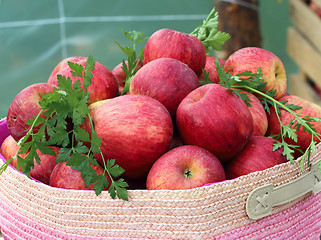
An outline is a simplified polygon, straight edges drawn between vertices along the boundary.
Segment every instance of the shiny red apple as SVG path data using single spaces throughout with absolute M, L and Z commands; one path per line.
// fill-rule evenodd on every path
M 124 177 L 130 179 L 139 178 L 146 175 L 153 163 L 163 154 L 168 151 L 172 141 L 173 131 L 173 125 L 171 117 L 166 108 L 158 101 L 150 97 L 142 95 L 123 95 L 109 100 L 97 107 L 92 109 L 90 113 L 93 121 L 95 130 L 100 138 L 102 139 L 101 150 L 105 159 L 116 159 L 116 163 L 125 169 Z M 97 159 L 103 166 L 103 160 L 100 154 L 95 154 Z
M 273 53 L 269 51 L 262 48 L 254 47 L 246 47 L 238 50 L 230 55 L 227 59 L 224 65 L 224 70 L 229 72 L 233 75 L 246 71 L 256 72 L 260 67 L 262 71 L 262 76 L 263 80 L 267 83 L 265 89 L 270 91 L 272 90 L 276 90 L 275 99 L 279 99 L 285 95 L 287 90 L 287 81 L 286 72 L 283 64 L 279 57 L 278 57 Z
M 48 83 L 35 83 L 25 88 L 18 93 L 15 97 L 10 104 L 7 115 L 7 126 L 11 136 L 17 141 L 26 135 L 30 128 L 30 126 L 25 123 L 33 116 L 37 116 L 41 110 L 39 103 L 40 100 L 42 100 L 42 95 L 49 92 L 53 92 L 53 90 L 56 86 L 52 84 Z M 42 125 L 38 125 L 33 128 L 34 133 L 38 131 L 41 126 Z M 44 116 L 42 113 L 41 115 L 43 118 Z
M 301 109 L 295 110 L 295 114 L 302 115 L 317 118 L 321 118 L 321 106 L 304 99 L 298 96 L 292 95 L 288 95 L 278 100 L 280 101 L 286 101 L 286 104 L 292 104 L 301 107 Z M 297 137 L 297 142 L 289 138 L 285 138 L 285 141 L 289 144 L 298 145 L 300 150 L 304 152 L 310 144 L 313 136 L 306 131 L 305 132 L 301 126 L 299 131 L 296 131 Z M 280 124 L 274 108 L 271 106 L 270 112 L 272 113 L 268 115 L 268 121 L 269 125 L 267 133 L 268 136 L 280 134 Z M 294 116 L 289 112 L 285 110 L 281 109 L 281 115 L 279 117 L 283 125 L 289 125 L 290 121 L 294 120 Z M 308 122 L 313 125 L 313 127 L 318 134 L 321 134 L 321 122 Z M 303 154 L 299 151 L 295 151 L 294 155 L 296 158 Z M 321 141 L 315 137 L 314 140 L 317 144 Z M 293 129 L 296 126 L 292 126 Z
M 271 138 L 263 136 L 252 136 L 241 152 L 232 159 L 224 163 L 224 167 L 227 179 L 231 179 L 257 171 L 261 171 L 279 164 L 284 163 L 287 161 L 285 156 L 282 153 L 284 149 L 280 148 L 274 151 L 273 152 L 273 147 L 275 140 Z
M 177 110 L 176 117 L 176 123 L 181 137 L 182 137 L 184 144 L 193 145 L 205 148 L 211 152 L 223 162 L 234 157 L 245 145 L 252 135 L 253 129 L 253 120 L 250 112 L 248 108 L 241 98 L 237 96 L 234 92 L 218 84 L 213 83 L 205 85 L 196 89 L 186 96 L 180 104 Z
M 118 90 L 118 86 L 116 80 L 114 76 L 108 68 L 102 64 L 96 61 L 94 70 L 92 71 L 93 77 L 91 78 L 92 84 L 88 88 L 89 95 L 89 99 L 91 103 L 101 100 L 111 98 L 116 96 Z M 72 82 L 80 80 L 82 84 L 82 78 L 78 77 L 72 76 L 71 70 L 67 62 L 73 62 L 85 67 L 88 58 L 80 56 L 75 56 L 64 59 L 58 63 L 51 73 L 47 82 L 58 86 L 58 82 L 57 75 L 62 75 L 71 78 Z
M 147 41 L 144 49 L 143 62 L 145 64 L 159 58 L 173 58 L 178 60 L 188 65 L 198 76 L 202 74 L 202 69 L 204 68 L 206 60 L 206 52 L 204 47 L 201 41 L 197 38 L 188 34 L 177 31 L 170 29 L 160 29 L 153 33 Z
M 59 162 L 55 167 L 52 172 L 49 183 L 50 186 L 60 188 L 68 189 L 89 190 L 93 190 L 94 184 L 94 183 L 91 184 L 87 187 L 84 181 L 81 176 L 81 172 L 75 169 L 73 169 L 64 162 Z M 102 167 L 98 166 L 93 166 L 93 168 L 96 172 L 98 176 L 99 175 L 104 173 L 104 169 Z M 110 178 L 106 175 L 106 177 L 109 183 L 111 182 Z
M 154 164 L 148 174 L 147 179 L 146 186 L 148 190 L 152 190 L 167 189 L 171 190 L 184 189 L 189 189 L 203 186 L 205 184 L 217 182 L 225 180 L 225 173 L 222 165 L 218 158 L 208 151 L 200 147 L 189 145 L 185 145 L 172 149 L 160 157 Z
M 171 58 L 159 58 L 146 64 L 136 73 L 131 82 L 129 90 L 130 94 L 140 94 L 149 96 L 161 102 L 165 106 L 172 116 L 175 115 L 178 106 L 185 96 L 193 90 L 200 86 L 197 76 L 194 71 L 182 62 Z

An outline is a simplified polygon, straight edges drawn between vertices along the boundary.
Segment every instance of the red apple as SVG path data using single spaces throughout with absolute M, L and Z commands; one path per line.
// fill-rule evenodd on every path
M 174 115 L 179 104 L 188 93 L 200 86 L 197 76 L 194 71 L 185 64 L 175 59 L 169 58 L 160 58 L 146 64 L 136 73 L 131 82 L 130 87 L 130 94 L 140 94 L 149 96 L 161 102 L 165 106 L 172 116 Z
M 186 96 L 180 104 L 177 110 L 176 117 L 176 123 L 181 137 L 182 137 L 184 144 L 200 146 L 210 151 L 223 162 L 234 157 L 246 144 L 253 131 L 253 120 L 250 112 L 248 108 L 241 98 L 236 95 L 230 90 L 218 84 L 213 83 L 205 85 L 196 89 Z
M 124 85 L 127 75 L 123 69 L 123 63 L 121 62 L 112 70 L 112 74 L 113 74 L 117 82 L 118 86 L 118 90 L 119 96 L 122 92 L 124 87 Z M 136 62 L 138 62 L 137 65 L 136 69 L 138 69 L 142 67 L 143 65 L 143 63 L 137 59 Z M 125 63 L 128 67 L 128 62 L 126 59 Z
M 114 76 L 109 69 L 97 61 L 95 64 L 95 68 L 92 72 L 93 76 L 91 80 L 92 84 L 88 88 L 89 95 L 89 99 L 91 103 L 101 100 L 111 98 L 116 96 L 118 87 L 116 80 Z M 72 76 L 70 66 L 69 68 L 68 62 L 76 63 L 84 67 L 87 61 L 87 57 L 75 56 L 64 59 L 59 63 L 56 66 L 51 73 L 47 82 L 58 86 L 58 82 L 57 75 L 62 75 L 71 78 L 72 82 L 80 80 L 82 84 L 82 78 Z
M 35 167 L 30 170 L 30 176 L 46 184 L 48 184 L 51 173 L 56 164 L 55 159 L 56 161 L 56 156 L 47 155 L 42 153 L 37 149 L 37 153 L 40 159 L 40 164 L 38 164 L 35 159 L 34 162 L 34 166 Z M 19 149 L 19 147 L 16 142 L 10 134 L 3 142 L 1 146 L 0 151 L 1 155 L 7 160 L 8 160 L 14 157 Z M 17 158 L 14 158 L 11 162 L 10 164 L 15 168 L 17 168 Z M 52 147 L 57 156 L 59 149 L 60 148 L 54 147 Z M 20 157 L 25 158 L 26 154 L 21 154 Z
M 59 162 L 55 167 L 52 172 L 49 183 L 50 186 L 60 188 L 68 189 L 89 190 L 93 190 L 94 183 L 89 185 L 88 188 L 86 185 L 84 181 L 81 176 L 81 172 L 75 169 L 73 169 L 64 162 Z M 102 167 L 98 166 L 93 166 L 93 169 L 96 171 L 97 175 L 103 174 L 104 170 Z M 107 179 L 110 184 L 111 182 L 110 178 L 106 175 Z
M 183 62 L 189 66 L 198 76 L 202 74 L 202 69 L 204 68 L 206 60 L 206 52 L 204 47 L 201 41 L 197 38 L 188 34 L 173 30 L 169 29 L 160 29 L 153 33 L 147 41 L 144 49 L 143 62 L 145 64 L 156 59 L 165 57 L 169 58 L 173 58 Z
M 11 135 L 10 135 L 6 137 L 3 142 L 0 149 L 0 154 L 7 160 L 8 160 L 14 157 L 18 151 L 19 149 L 19 145 L 18 147 L 17 143 Z M 10 164 L 15 168 L 17 167 L 17 158 L 14 158 L 11 162 Z M 25 155 L 19 155 L 22 157 Z
M 241 93 L 245 93 L 247 95 L 251 102 L 250 101 L 251 106 L 249 108 L 251 114 L 253 119 L 253 136 L 263 136 L 266 134 L 268 127 L 268 120 L 266 112 L 263 106 L 258 98 L 253 94 L 244 90 L 241 90 Z
M 42 100 L 42 95 L 49 92 L 52 92 L 55 86 L 55 85 L 48 83 L 36 83 L 29 86 L 20 91 L 12 101 L 9 108 L 7 115 L 7 126 L 9 131 L 13 138 L 17 141 L 26 135 L 30 128 L 30 125 L 27 125 L 26 122 L 28 120 L 34 115 L 38 115 L 41 109 L 40 104 L 39 106 L 39 101 Z M 34 126 L 34 133 L 38 131 L 41 126 L 42 125 Z M 43 113 L 41 116 L 43 117 Z
M 206 59 L 206 63 L 204 69 L 209 75 L 208 74 L 209 81 L 213 82 L 214 83 L 219 83 L 220 81 L 219 76 L 216 69 L 215 61 L 215 57 L 213 56 L 207 56 Z M 224 65 L 225 64 L 225 60 L 219 58 L 220 66 Z M 203 73 L 200 77 L 200 80 L 204 80 L 204 78 Z
M 175 148 L 162 155 L 153 165 L 148 174 L 146 186 L 148 190 L 167 189 L 173 190 L 180 189 L 189 189 L 203 186 L 205 184 L 217 182 L 225 180 L 224 168 L 218 158 L 208 151 L 200 147 L 189 145 L 179 147 Z
M 287 104 L 291 104 L 296 105 L 302 107 L 301 109 L 295 111 L 295 113 L 304 115 L 312 117 L 321 118 L 321 106 L 320 106 L 302 98 L 294 95 L 289 95 L 281 98 L 279 101 L 287 101 Z M 290 144 L 299 145 L 299 149 L 304 152 L 311 143 L 312 137 L 307 131 L 303 131 L 302 126 L 299 131 L 296 132 L 298 138 L 297 142 L 289 138 L 285 138 L 285 141 Z M 268 115 L 268 119 L 269 125 L 267 133 L 268 136 L 280 134 L 280 124 L 278 120 L 277 116 L 273 107 L 270 110 L 271 114 Z M 293 115 L 287 111 L 281 109 L 281 114 L 280 119 L 283 125 L 289 125 L 290 121 L 294 119 Z M 317 133 L 321 134 L 321 122 L 311 122 L 314 126 Z M 294 155 L 297 159 L 301 154 L 298 150 Z M 314 140 L 316 143 L 320 142 L 316 137 Z
M 256 72 L 260 66 L 261 67 L 262 73 L 262 77 L 267 84 L 265 88 L 270 91 L 276 89 L 275 99 L 279 99 L 285 95 L 287 90 L 287 83 L 286 72 L 284 66 L 282 62 L 276 55 L 269 51 L 261 48 L 253 47 L 246 47 L 238 50 L 229 56 L 224 65 L 224 70 L 229 72 L 233 75 L 246 71 Z
M 30 176 L 37 180 L 46 184 L 49 184 L 49 180 L 52 172 L 57 163 L 56 162 L 56 157 L 59 152 L 59 148 L 57 147 L 52 146 L 51 148 L 52 148 L 56 155 L 56 156 L 53 156 L 45 154 L 39 151 L 39 149 L 36 150 L 38 155 L 40 159 L 40 164 L 38 164 L 35 159 L 34 161 L 34 166 L 30 171 Z
M 286 157 L 282 154 L 283 150 L 280 148 L 274 151 L 273 150 L 273 145 L 275 142 L 275 140 L 271 138 L 263 136 L 252 136 L 246 145 L 237 156 L 230 160 L 224 163 L 224 167 L 227 179 L 231 179 L 257 171 L 261 171 L 279 164 L 287 162 Z
M 128 178 L 138 178 L 145 175 L 156 160 L 169 149 L 172 140 L 173 130 L 173 126 L 171 116 L 165 107 L 158 101 L 150 97 L 142 95 L 122 95 L 109 100 L 104 103 L 90 112 L 94 125 L 95 130 L 100 138 L 102 139 L 101 150 L 105 159 L 116 159 L 116 163 L 125 169 L 124 176 Z M 100 164 L 104 163 L 99 153 L 95 155 Z

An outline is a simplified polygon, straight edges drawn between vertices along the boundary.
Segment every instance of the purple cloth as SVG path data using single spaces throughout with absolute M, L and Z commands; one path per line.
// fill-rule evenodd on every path
M 7 122 L 5 118 L 4 120 L 0 121 L 0 146 L 4 140 L 9 134 L 9 132 L 7 126 Z
M 1 120 L 0 123 L 0 146 L 1 146 L 6 137 L 9 136 L 9 132 L 7 126 L 7 122 L 4 118 L 4 120 Z M 3 160 L 5 160 L 1 154 L 0 153 L 0 158 Z

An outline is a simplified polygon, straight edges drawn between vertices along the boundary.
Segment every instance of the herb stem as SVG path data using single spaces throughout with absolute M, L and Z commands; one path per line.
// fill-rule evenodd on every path
M 108 170 L 107 165 L 106 167 L 106 162 L 100 147 L 99 146 L 100 154 L 100 155 L 102 159 L 104 166 L 104 170 L 103 175 L 104 173 L 105 175 L 106 171 L 109 177 L 112 182 L 113 185 L 114 182 L 113 177 Z M 92 130 L 93 133 L 94 131 L 94 126 L 90 113 L 88 113 L 88 116 Z M 110 185 L 111 187 L 111 184 Z
M 17 145 L 21 146 L 29 137 L 29 136 L 33 135 L 33 128 L 34 128 L 36 123 L 40 116 L 43 112 L 45 110 L 41 109 L 37 116 L 35 118 L 30 128 L 24 137 L 19 140 L 17 144 Z
M 19 146 L 17 151 L 13 157 L 7 160 L 6 161 L 0 168 L 0 175 L 4 172 L 12 161 L 17 158 L 20 152 L 21 147 L 26 141 L 29 137 L 29 136 L 33 135 L 33 128 L 34 128 L 36 123 L 40 116 L 43 112 L 45 110 L 41 109 L 37 116 L 35 118 L 30 128 L 24 137 L 23 137 L 17 142 L 17 146 Z
M 274 104 L 275 110 L 276 108 L 276 104 L 280 106 L 283 109 L 287 111 L 292 114 L 295 118 L 296 119 L 300 119 L 300 116 L 295 112 L 289 108 L 284 104 L 278 101 L 264 93 L 251 87 L 242 85 L 237 85 L 232 87 L 235 88 L 247 89 L 260 95 L 272 101 Z M 305 121 L 301 123 L 308 131 L 310 133 L 321 141 L 321 139 L 309 125 L 308 125 Z M 281 124 L 281 121 L 280 122 Z

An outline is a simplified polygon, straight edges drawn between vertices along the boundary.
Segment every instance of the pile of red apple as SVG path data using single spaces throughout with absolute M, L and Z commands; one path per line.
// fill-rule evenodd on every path
M 123 89 L 126 76 L 120 64 L 111 71 L 101 63 L 96 62 L 91 85 L 89 87 L 91 116 L 95 131 L 102 140 L 101 149 L 105 159 L 116 159 L 116 163 L 126 171 L 122 174 L 132 189 L 142 188 L 153 189 L 188 189 L 241 176 L 251 172 L 263 170 L 287 161 L 281 149 L 273 151 L 274 139 L 268 137 L 280 133 L 280 125 L 272 106 L 270 113 L 266 112 L 257 97 L 251 93 L 247 93 L 253 106 L 249 107 L 235 93 L 219 84 L 219 80 L 213 56 L 208 56 L 200 40 L 190 35 L 167 29 L 162 29 L 155 32 L 149 39 L 144 48 L 143 61 L 139 63 L 139 69 L 131 82 L 129 92 L 123 96 L 119 94 Z M 287 93 L 286 72 L 280 59 L 272 53 L 261 48 L 248 47 L 236 51 L 226 61 L 220 60 L 225 71 L 235 74 L 245 71 L 255 72 L 260 67 L 268 90 L 276 90 L 275 99 L 303 107 L 296 112 L 313 117 L 321 117 L 321 107 L 298 97 Z M 17 141 L 27 133 L 29 126 L 24 123 L 40 111 L 39 101 L 44 93 L 52 91 L 57 85 L 57 74 L 63 75 L 75 81 L 80 78 L 71 76 L 68 60 L 85 66 L 87 57 L 70 57 L 62 61 L 54 68 L 47 82 L 36 83 L 22 90 L 13 100 L 8 110 L 7 123 L 10 134 L 1 146 L 1 154 L 8 160 L 17 153 Z M 72 169 L 64 163 L 56 163 L 55 157 L 39 153 L 41 160 L 40 165 L 36 163 L 30 173 L 31 177 L 54 187 L 77 189 L 87 189 L 78 171 Z M 304 152 L 311 140 L 311 136 L 301 129 L 298 133 L 298 144 Z M 286 125 L 293 118 L 291 114 L 282 110 L 281 121 Z M 210 84 L 200 84 L 204 79 L 202 73 L 203 68 L 209 73 Z M 313 124 L 317 132 L 321 134 L 321 123 L 317 122 Z M 97 161 L 103 166 L 102 158 L 97 154 Z M 104 168 L 97 166 L 95 171 L 102 172 Z M 58 153 L 60 146 L 51 146 Z M 89 131 L 90 126 L 84 123 L 84 128 Z M 11 164 L 16 167 L 14 160 Z

